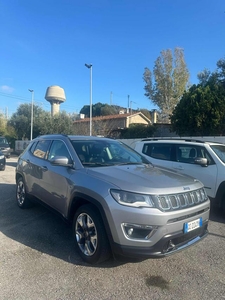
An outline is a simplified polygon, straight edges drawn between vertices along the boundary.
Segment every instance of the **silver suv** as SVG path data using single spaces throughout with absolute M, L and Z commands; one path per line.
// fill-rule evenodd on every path
M 45 135 L 34 139 L 19 157 L 16 172 L 16 199 L 20 208 L 29 207 L 35 199 L 51 207 L 72 223 L 76 249 L 85 262 L 92 263 L 98 263 L 109 258 L 112 252 L 115 256 L 146 257 L 162 257 L 174 253 L 195 243 L 207 235 L 207 228 L 209 216 L 210 203 L 201 182 L 190 177 L 177 174 L 170 171 L 154 167 L 141 155 L 121 142 L 112 139 L 83 136 Z
M 156 165 L 166 167 L 178 172 L 179 173 L 195 177 L 203 183 L 206 191 L 213 204 L 220 207 L 225 213 L 225 175 L 224 177 L 225 169 L 225 145 L 220 143 L 189 139 L 144 139 L 144 140 L 136 142 L 134 149 L 146 157 L 151 162 Z

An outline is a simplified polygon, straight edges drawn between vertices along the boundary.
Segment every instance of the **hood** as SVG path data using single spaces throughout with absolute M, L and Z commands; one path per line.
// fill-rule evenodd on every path
M 138 165 L 126 165 L 103 167 L 90 168 L 88 171 L 89 175 L 96 177 L 113 185 L 117 188 L 128 191 L 135 192 L 146 193 L 159 194 L 182 193 L 185 191 L 195 190 L 203 187 L 203 184 L 194 178 L 176 173 L 167 169 L 165 169 L 146 164 L 147 165 L 142 164 Z

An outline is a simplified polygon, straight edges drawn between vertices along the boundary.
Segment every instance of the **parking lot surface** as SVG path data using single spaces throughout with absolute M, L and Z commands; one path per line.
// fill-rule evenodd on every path
M 75 251 L 72 238 L 72 229 L 63 220 L 43 207 L 38 205 L 30 209 L 24 210 L 19 209 L 15 200 L 15 168 L 17 157 L 7 159 L 6 171 L 0 171 L 0 300 L 7 299 L 99 299 L 182 299 L 186 300 L 193 299 L 225 299 L 225 216 L 220 211 L 213 209 L 210 216 L 209 229 L 209 235 L 201 242 L 181 252 L 163 259 L 151 259 L 140 261 L 134 261 L 124 260 L 119 262 L 113 260 L 97 266 L 91 266 L 84 263 Z

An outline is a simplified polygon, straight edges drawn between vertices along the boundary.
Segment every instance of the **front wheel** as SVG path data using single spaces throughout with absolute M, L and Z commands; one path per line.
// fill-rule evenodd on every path
M 17 180 L 16 193 L 16 198 L 18 206 L 22 209 L 28 208 L 32 206 L 32 203 L 28 197 L 27 193 L 26 192 L 25 185 L 22 177 L 21 177 Z
M 73 224 L 73 231 L 74 235 L 75 245 L 77 251 L 85 262 L 92 264 L 100 263 L 109 259 L 111 255 L 111 252 L 108 240 L 104 226 L 101 216 L 97 210 L 92 204 L 87 204 L 80 207 L 75 214 Z

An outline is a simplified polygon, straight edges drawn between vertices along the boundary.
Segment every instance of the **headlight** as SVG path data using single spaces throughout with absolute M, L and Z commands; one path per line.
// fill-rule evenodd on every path
M 152 207 L 150 208 L 156 207 L 154 202 L 151 196 L 149 195 L 134 193 L 129 192 L 125 191 L 117 190 L 111 190 L 111 194 L 114 199 L 119 203 L 123 205 L 137 207 Z
M 0 159 L 3 159 L 4 157 L 4 155 L 0 155 Z

